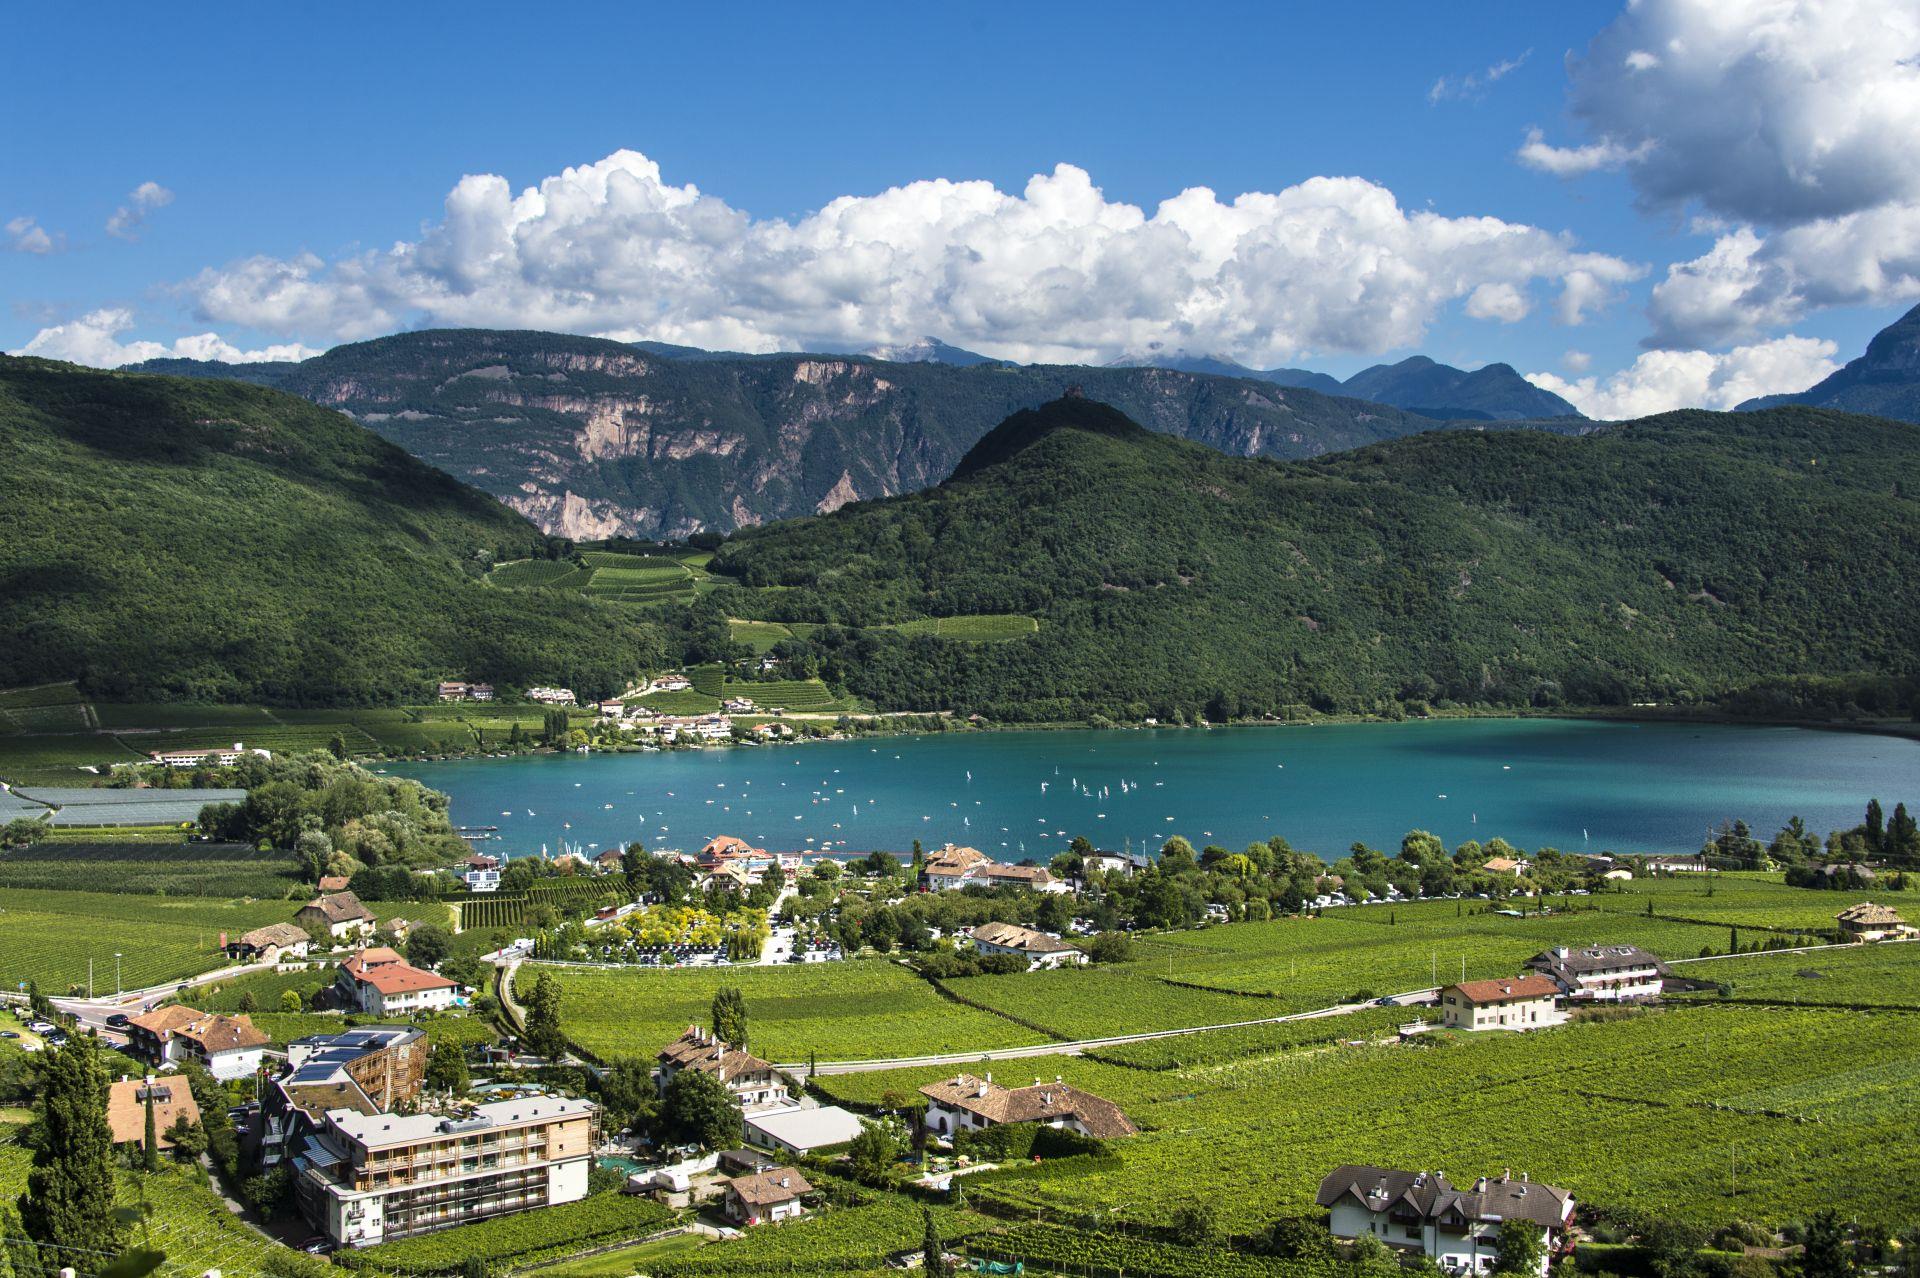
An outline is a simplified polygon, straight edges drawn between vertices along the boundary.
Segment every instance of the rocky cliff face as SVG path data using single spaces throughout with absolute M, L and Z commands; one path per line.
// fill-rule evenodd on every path
M 938 483 L 988 429 L 1017 410 L 1047 402 L 1077 384 L 1088 398 L 1110 402 L 1150 428 L 1242 456 L 1300 459 L 1435 427 L 1434 421 L 1387 407 L 1264 382 L 1163 369 L 894 363 L 863 357 L 793 355 L 682 359 L 609 341 L 543 333 L 440 329 L 343 346 L 284 371 L 282 388 L 345 412 L 422 458 L 500 498 L 549 532 L 586 540 L 610 536 L 675 537 L 836 509 L 850 502 L 916 491 Z

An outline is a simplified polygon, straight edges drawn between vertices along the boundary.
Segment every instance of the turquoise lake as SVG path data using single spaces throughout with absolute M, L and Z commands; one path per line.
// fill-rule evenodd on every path
M 639 840 L 654 848 L 696 849 L 715 834 L 732 834 L 774 850 L 904 851 L 912 842 L 972 844 L 1000 858 L 1049 857 L 1081 833 L 1103 848 L 1156 848 L 1172 834 L 1235 848 L 1280 833 L 1300 848 L 1336 858 L 1356 839 L 1390 850 L 1409 829 L 1429 829 L 1449 843 L 1500 836 L 1520 846 L 1628 853 L 1696 851 L 1709 825 L 1738 816 L 1765 838 L 1792 814 L 1820 833 L 1857 824 L 1870 796 L 1885 803 L 1920 800 L 1920 742 L 1870 735 L 1771 727 L 1699 726 L 1594 721 L 1492 719 L 1305 727 L 959 733 L 655 754 L 546 755 L 389 766 L 450 794 L 456 824 L 500 827 L 486 849 L 520 855 L 571 845 L 589 851 Z

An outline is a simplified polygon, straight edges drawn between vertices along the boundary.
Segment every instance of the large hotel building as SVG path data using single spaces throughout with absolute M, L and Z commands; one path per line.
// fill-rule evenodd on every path
M 325 1111 L 323 1124 L 305 1136 L 295 1156 L 297 1201 L 308 1220 L 340 1246 L 366 1246 L 526 1209 L 569 1202 L 586 1197 L 598 1112 L 590 1101 L 553 1096 L 488 1102 L 456 1115 L 364 1113 L 342 1107 Z

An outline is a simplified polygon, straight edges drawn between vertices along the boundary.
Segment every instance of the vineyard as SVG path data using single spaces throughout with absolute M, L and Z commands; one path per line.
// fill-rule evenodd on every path
M 882 1268 L 891 1254 L 918 1250 L 925 1234 L 921 1206 L 901 1198 L 886 1199 L 749 1231 L 744 1237 L 649 1266 L 656 1278 L 725 1278 L 784 1273 L 818 1274 Z M 988 1224 L 976 1216 L 935 1208 L 935 1227 L 949 1245 L 981 1230 Z
M 282 898 L 303 889 L 291 858 L 276 852 L 262 853 L 244 844 L 185 844 L 176 829 L 168 842 L 136 840 L 85 842 L 58 837 L 0 855 L 0 889 L 68 889 L 81 882 L 96 889 L 118 893 L 162 893 L 172 896 L 202 896 Z
M 613 1193 L 605 1193 L 561 1205 L 458 1226 L 357 1251 L 343 1251 L 336 1257 L 342 1267 L 383 1274 L 434 1274 L 454 1272 L 475 1259 L 492 1266 L 524 1266 L 539 1260 L 566 1255 L 601 1244 L 639 1238 L 671 1224 L 674 1212 L 648 1199 Z
M 565 560 L 542 560 L 528 559 L 503 563 L 493 568 L 485 577 L 489 583 L 503 588 L 554 587 L 576 586 L 584 582 L 586 576 L 575 563 Z
M 689 602 L 712 581 L 704 569 L 708 555 L 663 556 L 594 549 L 581 553 L 581 565 L 568 561 L 524 560 L 502 564 L 489 571 L 486 581 L 501 588 L 541 588 L 573 590 L 612 603 L 642 605 L 669 602 Z
M 1687 965 L 1683 974 L 1690 979 L 1719 982 L 1727 987 L 1728 996 L 1737 1000 L 1820 1007 L 1908 1007 L 1920 1012 L 1920 944 L 1880 944 L 1802 954 L 1751 957 Z M 1711 994 L 1692 997 L 1716 998 Z
M 232 935 L 292 917 L 288 902 L 65 891 L 0 889 L 0 983 L 10 990 L 32 981 L 51 994 L 86 987 L 90 959 L 96 993 L 114 988 L 115 954 L 119 953 L 120 980 L 124 988 L 140 988 L 209 970 L 226 963 L 217 945 L 222 930 Z
M 971 642 L 998 642 L 1021 638 L 1037 633 L 1040 625 L 1033 617 L 1017 614 L 975 614 L 916 620 L 875 628 L 892 630 L 905 635 L 931 635 L 941 638 Z
M 582 876 L 536 881 L 525 894 L 478 894 L 452 902 L 457 918 L 457 930 L 461 932 L 516 927 L 524 921 L 529 910 L 540 905 L 550 906 L 562 915 L 578 915 L 628 898 L 623 880 L 618 883 L 601 878 Z
M 968 1255 L 1006 1262 L 1022 1262 L 1029 1268 L 1101 1278 L 1337 1278 L 1350 1270 L 1329 1260 L 1316 1265 L 1300 1261 L 1251 1256 L 1215 1246 L 1189 1247 L 1048 1224 L 1022 1224 L 1006 1230 L 974 1237 L 968 1242 Z
M 707 1021 L 713 993 L 724 984 L 742 989 L 752 1015 L 752 1050 L 777 1062 L 803 1062 L 812 1053 L 822 1060 L 888 1057 L 1037 1043 L 1044 1037 L 997 1017 L 943 1000 L 930 985 L 902 967 L 884 960 L 854 960 L 782 967 L 697 968 L 669 971 L 622 969 L 603 970 L 524 966 L 519 974 L 518 995 L 524 1000 L 537 972 L 552 972 L 562 991 L 562 1019 L 569 1037 L 603 1059 L 626 1055 L 650 1057 L 691 1023 Z

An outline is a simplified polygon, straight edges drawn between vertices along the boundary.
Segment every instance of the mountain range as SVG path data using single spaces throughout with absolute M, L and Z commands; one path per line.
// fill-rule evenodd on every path
M 1386 712 L 1410 705 L 1595 705 L 1706 700 L 1774 678 L 1915 674 L 1917 650 L 1908 620 L 1920 603 L 1920 433 L 1896 423 L 1799 406 L 1749 414 L 1677 412 L 1568 437 L 1540 431 L 1430 432 L 1299 462 L 1237 458 L 1144 429 L 1110 406 L 1071 397 L 1014 415 L 979 441 L 946 481 L 926 491 L 734 534 L 708 566 L 743 587 L 714 593 L 708 605 L 765 620 L 816 624 L 774 652 L 889 707 L 979 713 L 1000 721 Z M 962 644 L 877 629 L 908 618 L 1013 613 L 1034 618 L 1038 631 L 1014 642 Z
M 671 538 L 826 511 L 848 502 L 916 491 L 942 480 L 970 446 L 1006 415 L 1057 398 L 1072 385 L 1154 429 L 1240 456 L 1303 458 L 1436 428 L 1434 404 L 1455 393 L 1464 427 L 1545 415 L 1548 429 L 1579 430 L 1591 425 L 1507 370 L 1467 374 L 1419 360 L 1376 371 L 1380 397 L 1410 397 L 1426 406 L 1417 412 L 1286 383 L 1284 371 L 1238 378 L 1159 367 L 1021 366 L 992 361 L 929 339 L 890 352 L 895 360 L 845 355 L 746 355 L 523 331 L 429 330 L 345 345 L 300 363 L 228 365 L 170 358 L 136 366 L 136 371 L 234 379 L 275 386 L 344 412 L 423 459 L 495 495 L 549 532 L 581 540 L 621 536 Z
M 336 705 L 412 701 L 445 676 L 610 693 L 641 672 L 734 656 L 733 620 L 796 623 L 774 649 L 787 674 L 818 674 L 885 709 L 974 711 L 999 721 L 1400 712 L 1425 706 L 1601 705 L 1707 699 L 1773 679 L 1912 679 L 1917 661 L 1909 620 L 1920 603 L 1920 433 L 1902 424 L 1797 405 L 1747 414 L 1677 413 L 1570 436 L 1543 431 L 1422 431 L 1294 460 L 1236 456 L 1156 430 L 1078 391 L 1007 415 L 925 490 L 737 531 L 719 545 L 693 602 L 618 603 L 566 589 L 486 580 L 491 563 L 574 553 L 486 495 L 427 465 L 345 416 L 273 388 L 0 358 L 0 424 L 10 444 L 0 500 L 0 687 L 75 679 L 94 697 Z M 660 358 L 621 346 L 566 349 L 507 334 L 475 373 L 466 333 L 450 366 L 422 365 L 417 341 L 357 353 L 357 369 L 381 386 L 418 386 L 380 411 L 422 401 L 512 412 L 488 388 L 592 394 L 599 376 Z M 862 364 L 864 374 L 785 356 L 755 362 L 780 383 L 836 397 L 920 365 Z M 1158 370 L 1111 370 L 1118 388 L 1161 385 L 1182 414 L 1189 381 L 1237 397 L 1247 384 Z M 336 365 L 303 389 L 352 398 Z
M 1863 355 L 1804 392 L 1751 399 L 1738 406 L 1743 412 L 1789 404 L 1817 405 L 1920 423 L 1920 306 L 1915 307 L 1872 339 Z

